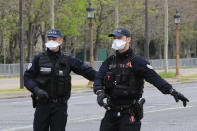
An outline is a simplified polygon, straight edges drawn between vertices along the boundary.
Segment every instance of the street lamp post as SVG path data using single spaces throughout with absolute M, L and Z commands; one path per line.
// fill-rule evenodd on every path
M 19 6 L 20 18 L 20 39 L 19 37 L 20 41 L 20 89 L 23 89 L 24 87 L 24 74 L 23 76 L 24 70 L 24 51 L 23 36 L 23 0 L 20 0 L 19 3 L 20 8 Z
M 94 62 L 93 49 L 93 24 L 94 12 L 94 8 L 92 8 L 91 3 L 92 2 L 89 2 L 89 6 L 86 10 L 88 14 L 89 24 L 90 38 L 90 66 L 93 67 L 94 66 Z M 88 85 L 91 86 L 94 84 L 91 82 L 90 81 Z
M 180 19 L 180 15 L 178 11 L 176 11 L 176 14 L 174 16 L 174 21 L 176 25 L 176 76 L 174 77 L 179 78 L 180 78 L 180 74 L 179 69 L 180 69 L 179 64 L 179 57 L 180 59 L 179 52 L 179 29 Z

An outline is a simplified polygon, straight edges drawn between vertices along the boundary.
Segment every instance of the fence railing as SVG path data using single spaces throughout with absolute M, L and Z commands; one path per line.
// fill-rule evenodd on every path
M 20 74 L 20 64 L 0 64 L 0 76 L 16 76 Z M 197 58 L 191 58 L 189 59 L 180 59 L 180 67 L 197 67 Z M 155 69 L 163 69 L 164 63 L 163 59 L 154 59 L 156 60 L 151 60 L 149 61 L 154 68 Z M 168 67 L 171 68 L 175 68 L 176 66 L 176 59 L 168 59 Z M 94 63 L 94 67 L 96 70 L 100 70 L 99 69 L 102 63 L 102 61 L 95 61 Z M 26 70 L 28 65 L 29 64 L 24 64 L 24 68 L 26 68 L 23 70 Z M 89 64 L 89 62 L 85 62 L 88 64 Z

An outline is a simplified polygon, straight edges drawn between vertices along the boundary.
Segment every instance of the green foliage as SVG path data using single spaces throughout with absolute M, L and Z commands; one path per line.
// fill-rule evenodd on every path
M 175 76 L 175 72 L 166 72 L 168 73 L 164 72 L 159 72 L 161 73 L 157 73 L 163 78 L 174 78 Z
M 86 17 L 86 11 L 87 3 L 84 1 L 78 0 L 75 0 L 71 1 L 67 1 L 62 3 L 61 7 L 57 9 L 56 14 L 56 28 L 61 29 L 62 33 L 65 35 L 69 34 L 70 35 L 80 35 L 80 26 L 84 24 Z
M 89 36 L 87 14 L 86 9 L 88 6 L 88 0 L 55 0 L 55 27 L 61 30 L 67 41 L 67 45 L 71 41 L 74 43 L 76 43 L 73 48 L 80 50 L 84 48 L 83 43 L 89 43 Z M 189 0 L 185 2 L 181 0 L 182 1 L 177 3 L 173 1 L 169 2 L 169 41 L 169 46 L 175 48 L 170 44 L 174 44 L 175 38 L 175 29 L 173 16 L 175 12 L 175 7 L 180 10 L 181 15 L 180 34 L 181 51 L 181 56 L 185 57 L 188 52 L 196 52 L 195 47 L 196 40 L 195 36 L 197 32 L 197 23 L 195 19 L 197 15 L 195 13 L 197 10 L 196 8 L 187 8 L 195 5 Z M 119 4 L 119 26 L 125 27 L 129 29 L 133 36 L 133 40 L 135 43 L 135 51 L 142 55 L 144 54 L 144 48 L 145 38 L 144 34 L 145 30 L 145 9 L 144 0 L 121 0 Z M 50 0 L 24 0 L 24 30 L 25 49 L 29 48 L 27 43 L 32 43 L 33 49 L 32 53 L 34 53 L 34 47 L 38 44 L 31 41 L 37 41 L 37 38 L 27 39 L 29 37 L 34 35 L 40 35 L 41 29 L 41 23 L 45 24 L 45 31 L 50 28 Z M 95 10 L 94 29 L 94 41 L 98 48 L 111 48 L 111 39 L 107 35 L 114 30 L 115 24 L 115 12 L 116 0 L 91 0 L 92 6 Z M 17 47 L 13 49 L 15 54 L 17 54 L 13 56 L 18 60 L 19 56 L 19 40 L 13 40 L 14 36 L 19 35 L 19 4 L 18 0 L 12 0 L 6 1 L 1 0 L 0 3 L 0 40 L 2 35 L 3 37 L 4 45 L 6 45 L 6 58 L 8 58 L 9 52 L 13 47 L 10 44 L 16 43 Z M 148 9 L 149 13 L 151 42 L 152 41 L 156 40 L 161 43 L 162 47 L 161 46 L 162 51 L 160 55 L 163 54 L 163 41 L 164 37 L 163 20 L 164 15 L 163 8 L 163 0 L 150 0 Z M 155 50 L 154 54 L 158 53 L 157 46 L 157 42 L 154 43 Z M 28 50 L 25 50 L 25 57 L 28 54 Z M 0 47 L 2 47 L 2 43 L 0 43 Z M 155 56 L 151 56 L 151 58 L 155 58 Z M 72 47 L 72 45 L 67 47 L 67 48 Z M 73 40 L 74 37 L 77 40 Z M 149 53 L 153 55 L 153 52 Z M 169 54 L 173 54 L 170 51 Z M 2 51 L 0 55 L 2 56 Z
M 194 27 L 193 23 L 189 23 L 186 25 L 182 25 L 181 27 L 181 31 L 180 36 L 182 37 L 180 37 L 182 42 L 187 42 L 189 40 L 194 39 L 194 35 L 196 31 L 195 31 L 193 27 Z

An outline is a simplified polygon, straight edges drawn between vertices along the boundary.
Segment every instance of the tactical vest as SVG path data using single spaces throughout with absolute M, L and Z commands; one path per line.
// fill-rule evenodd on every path
M 111 97 L 128 97 L 134 99 L 138 99 L 142 97 L 143 90 L 144 86 L 144 80 L 140 77 L 134 73 L 132 66 L 132 60 L 135 56 L 134 55 L 125 60 L 120 63 L 116 63 L 116 57 L 114 54 L 112 57 L 112 62 L 110 63 L 108 71 L 105 76 L 104 80 L 105 88 L 105 92 Z
M 37 82 L 40 88 L 44 90 L 48 93 L 51 98 L 64 98 L 68 99 L 70 97 L 71 87 L 70 67 L 69 64 L 68 60 L 68 56 L 62 52 L 61 51 L 61 55 L 57 61 L 55 65 L 51 62 L 49 57 L 47 54 L 47 52 L 42 52 L 44 53 L 41 53 L 39 61 L 39 74 L 36 79 Z

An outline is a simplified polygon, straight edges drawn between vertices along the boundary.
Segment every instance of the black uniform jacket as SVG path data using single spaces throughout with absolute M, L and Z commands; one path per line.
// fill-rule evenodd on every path
M 83 76 L 89 80 L 92 81 L 94 81 L 95 76 L 96 72 L 93 68 L 84 63 L 80 60 L 72 56 L 68 56 L 69 58 L 69 65 L 71 70 L 75 73 Z M 39 68 L 39 62 L 40 54 L 39 54 L 35 56 L 32 62 L 33 63 L 30 63 L 27 70 L 25 71 L 24 76 L 24 84 L 28 90 L 33 91 L 32 89 L 38 85 L 35 81 L 35 79 L 39 73 L 40 69 Z M 51 51 L 48 48 L 47 53 L 52 63 L 55 64 L 58 59 L 59 58 L 61 54 L 60 49 L 59 51 L 55 53 Z
M 136 55 L 135 55 L 131 63 L 133 69 L 136 74 L 144 79 L 148 82 L 152 84 L 156 87 L 164 94 L 169 94 L 171 89 L 172 89 L 172 85 L 171 85 L 163 79 L 155 72 L 153 68 L 148 61 L 143 58 L 143 57 Z M 94 92 L 96 92 L 98 90 L 103 89 L 103 81 L 106 71 L 107 73 L 109 69 L 109 65 L 111 62 L 113 55 L 109 57 L 102 63 L 102 64 L 100 68 L 98 73 L 96 75 L 94 83 Z M 130 47 L 127 51 L 120 54 L 117 50 L 116 53 L 116 63 L 121 63 L 119 62 L 123 61 L 129 57 L 133 54 L 133 51 Z

